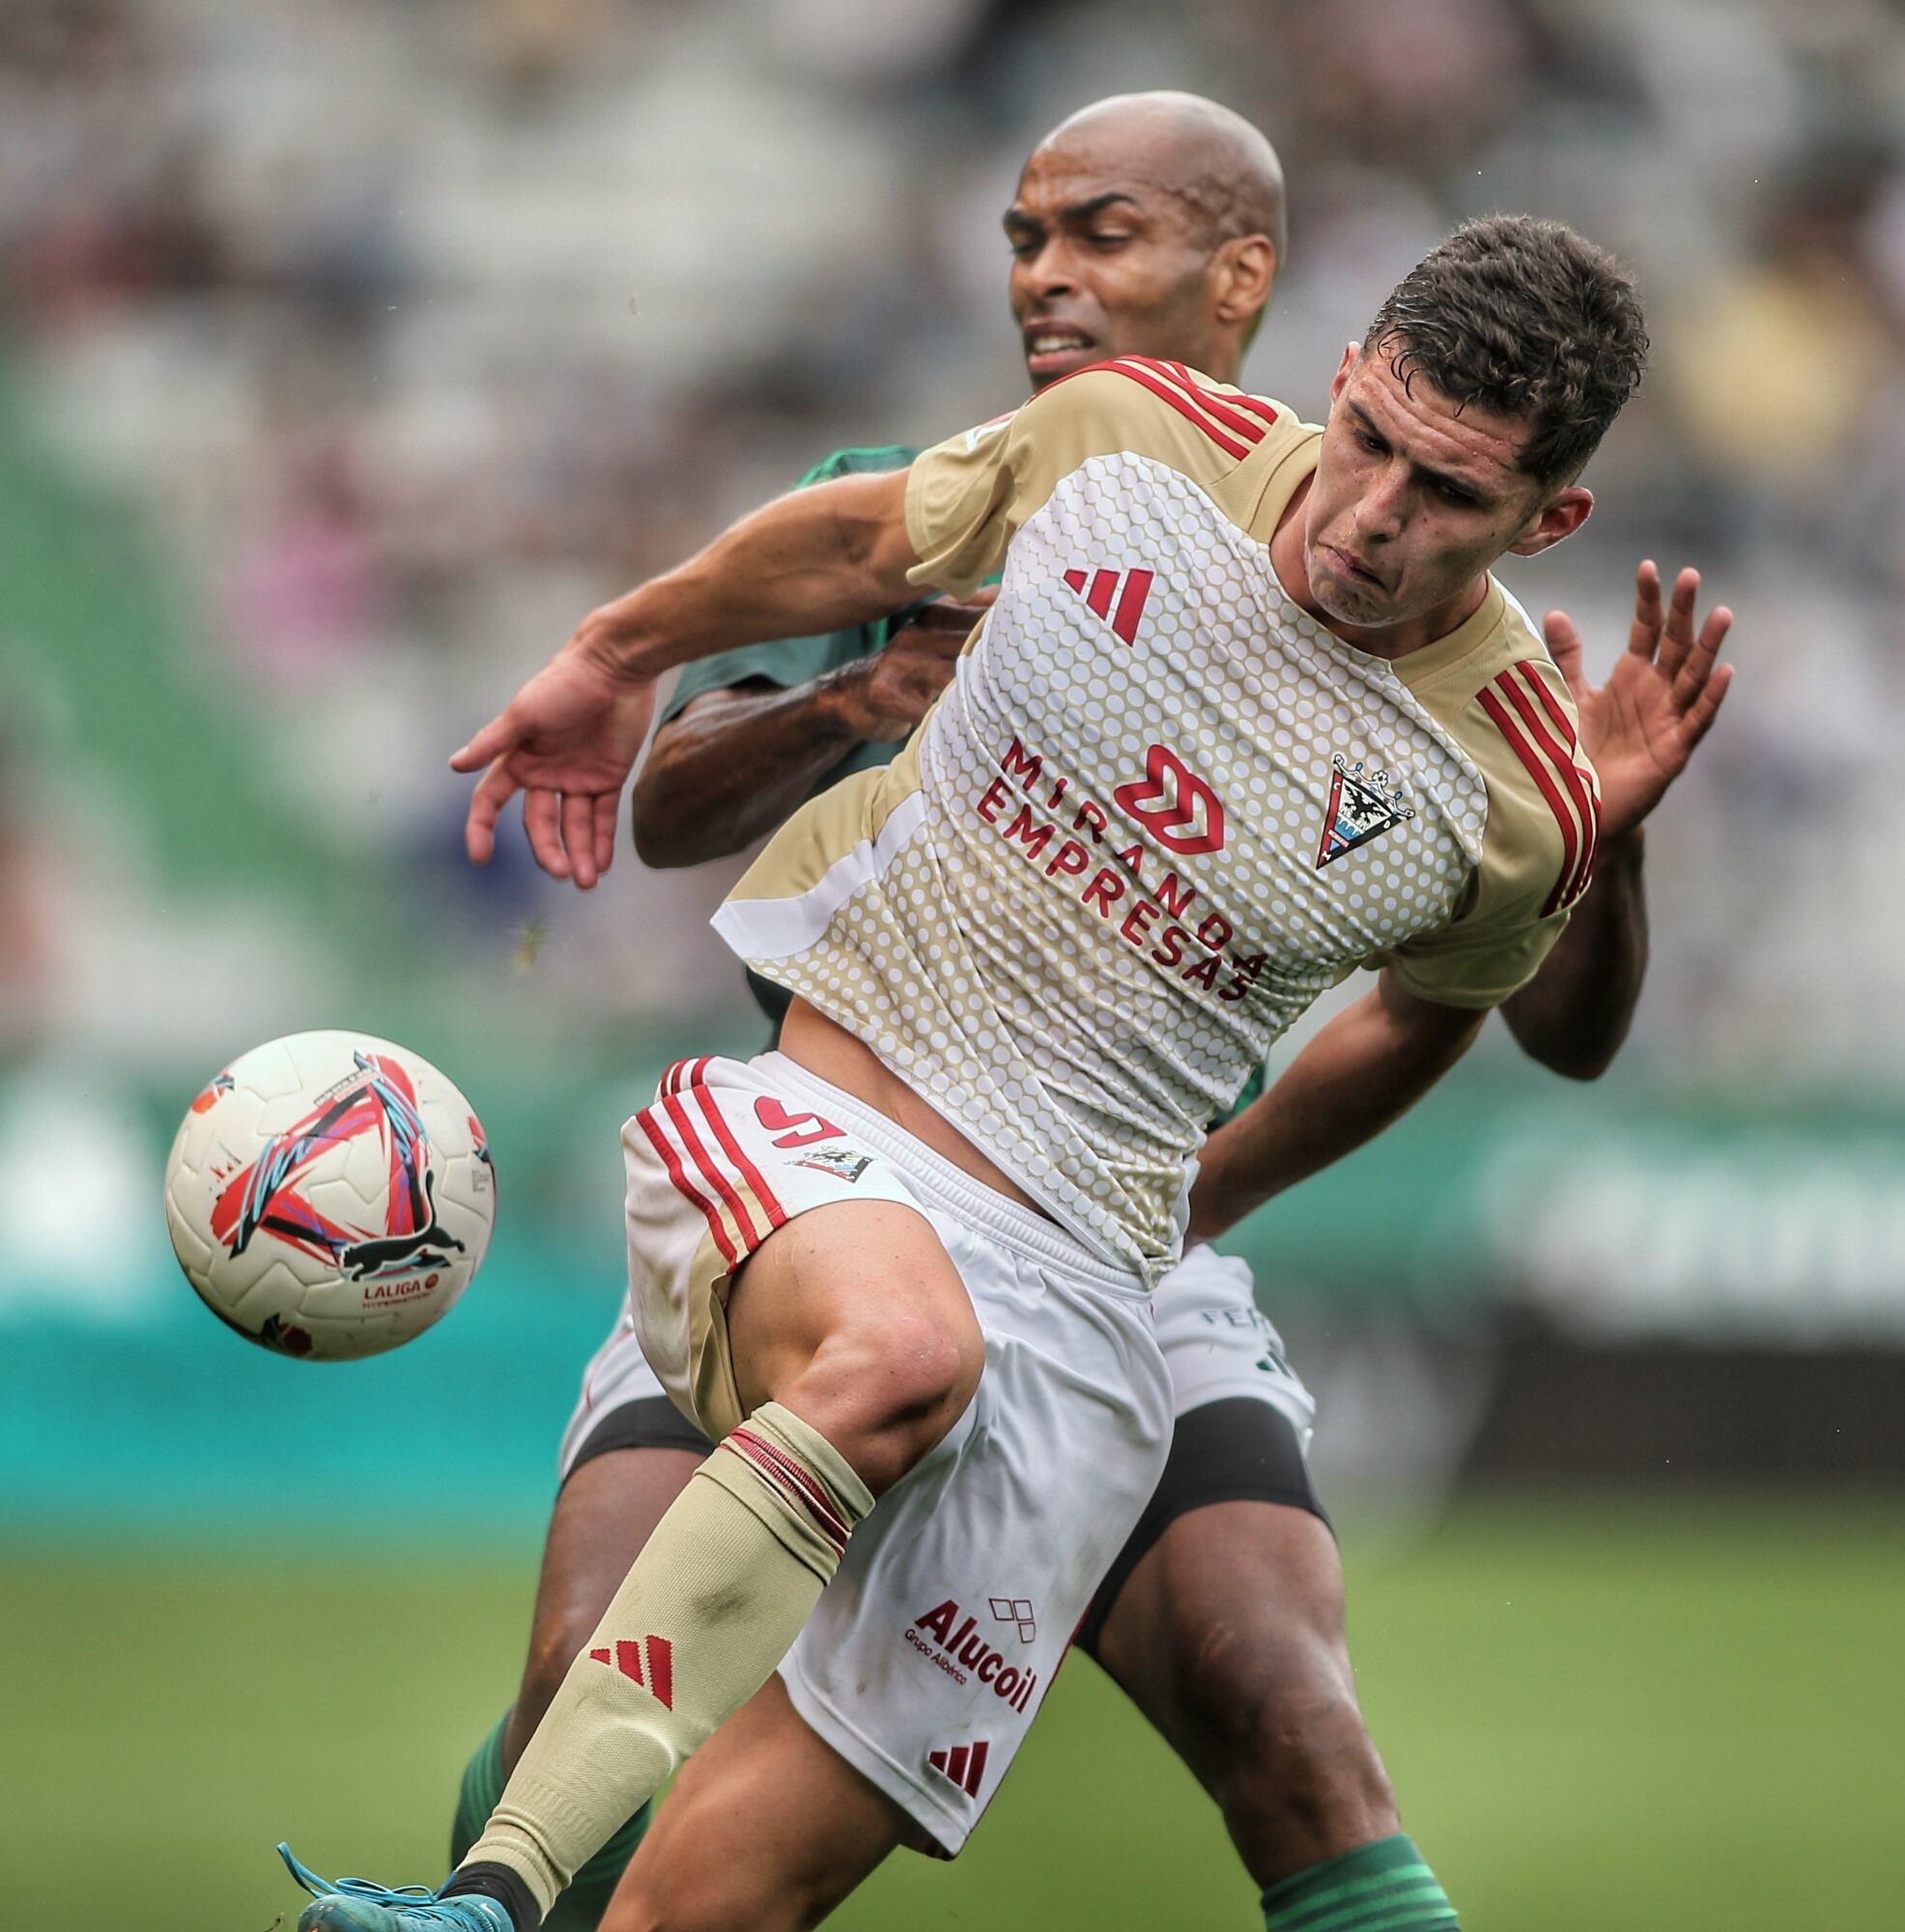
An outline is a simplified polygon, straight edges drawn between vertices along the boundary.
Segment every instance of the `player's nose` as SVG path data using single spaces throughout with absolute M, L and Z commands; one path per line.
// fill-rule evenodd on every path
M 1368 543 L 1381 543 L 1391 540 L 1400 533 L 1403 525 L 1404 503 L 1402 481 L 1399 477 L 1386 473 L 1367 490 L 1358 502 L 1355 521 L 1358 533 Z
M 1078 284 L 1072 264 L 1060 237 L 1046 240 L 1036 255 L 1020 262 L 1019 271 L 1026 285 L 1039 300 L 1075 292 Z

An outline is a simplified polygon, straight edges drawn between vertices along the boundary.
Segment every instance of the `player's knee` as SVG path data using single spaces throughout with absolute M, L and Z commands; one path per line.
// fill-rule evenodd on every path
M 962 1414 L 976 1393 L 984 1359 L 983 1338 L 967 1309 L 964 1321 L 938 1312 L 909 1312 L 881 1326 L 877 1360 L 870 1365 L 867 1384 L 870 1467 L 860 1472 L 875 1494 L 880 1493 L 935 1448 Z
M 875 1495 L 881 1494 L 938 1445 L 971 1402 L 984 1365 L 983 1339 L 969 1305 L 959 1308 L 915 1306 L 886 1311 L 833 1338 L 816 1355 L 806 1391 L 822 1412 L 805 1407 L 798 1395 L 792 1401 L 834 1443 Z
M 1327 1839 L 1338 1820 L 1354 1826 L 1392 1805 L 1387 1778 L 1357 1706 L 1351 1662 L 1340 1627 L 1267 1613 L 1187 1636 L 1178 1692 L 1184 1711 L 1196 1728 L 1225 1808 L 1273 1809 Z

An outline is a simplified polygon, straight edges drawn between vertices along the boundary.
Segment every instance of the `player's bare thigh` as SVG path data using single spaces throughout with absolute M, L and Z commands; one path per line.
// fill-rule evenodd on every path
M 1250 1499 L 1212 1503 L 1176 1518 L 1131 1572 L 1105 1620 L 1097 1659 L 1179 1753 L 1221 1807 L 1240 1857 L 1261 1885 L 1399 1830 L 1390 1788 L 1357 1705 L 1345 1628 L 1343 1575 L 1335 1539 L 1320 1518 L 1298 1507 Z
M 615 1449 L 585 1461 L 573 1470 L 558 1493 L 547 1536 L 526 1662 L 521 1688 L 504 1734 L 502 1756 L 505 1770 L 512 1769 L 572 1662 L 588 1639 L 657 1522 L 679 1494 L 703 1458 L 679 1447 Z
M 716 1733 L 683 1769 L 617 1889 L 599 1932 L 798 1932 L 817 1924 L 898 1845 L 927 1849 L 918 1825 L 833 1751 L 799 1719 L 777 1676 Z
M 728 1293 L 726 1322 L 736 1385 L 744 1413 L 770 1400 L 780 1401 L 827 1437 L 877 1498 L 945 1436 L 970 1403 L 984 1364 L 984 1339 L 965 1283 L 927 1217 L 911 1207 L 875 1199 L 829 1203 L 798 1215 L 775 1231 L 744 1264 Z

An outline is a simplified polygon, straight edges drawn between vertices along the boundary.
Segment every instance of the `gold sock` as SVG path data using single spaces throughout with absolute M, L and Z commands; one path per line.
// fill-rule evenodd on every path
M 498 1862 L 521 1874 L 545 1916 L 573 1874 L 725 1719 L 759 1689 L 791 1646 L 873 1498 L 842 1457 L 816 1432 L 779 1404 L 768 1403 L 730 1435 L 697 1471 L 639 1555 L 584 1652 L 576 1660 L 510 1777 L 486 1828 L 463 1863 Z

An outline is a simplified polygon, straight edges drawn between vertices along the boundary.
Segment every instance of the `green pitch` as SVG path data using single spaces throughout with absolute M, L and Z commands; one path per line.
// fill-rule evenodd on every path
M 1472 1506 L 1407 1557 L 1351 1565 L 1352 1628 L 1366 1708 L 1403 1797 L 1406 1818 L 1474 1932 L 1791 1932 L 1895 1924 L 1905 1876 L 1905 1511 L 1875 1505 L 1583 1503 L 1559 1497 L 1544 1505 Z M 521 1548 L 489 1564 L 467 1552 L 406 1560 L 49 1554 L 13 1548 L 0 1562 L 0 1888 L 9 1925 L 148 1932 L 262 1932 L 296 1900 L 270 1849 L 282 1834 L 319 1870 L 362 1872 L 389 1883 L 436 1879 L 460 1762 L 506 1697 L 519 1663 L 534 1567 Z M 902 1855 L 834 1923 L 860 1932 L 904 1924 L 912 1932 L 1261 1927 L 1250 1893 L 1202 1796 L 1088 1662 L 1071 1662 L 992 1815 L 953 1867 Z

